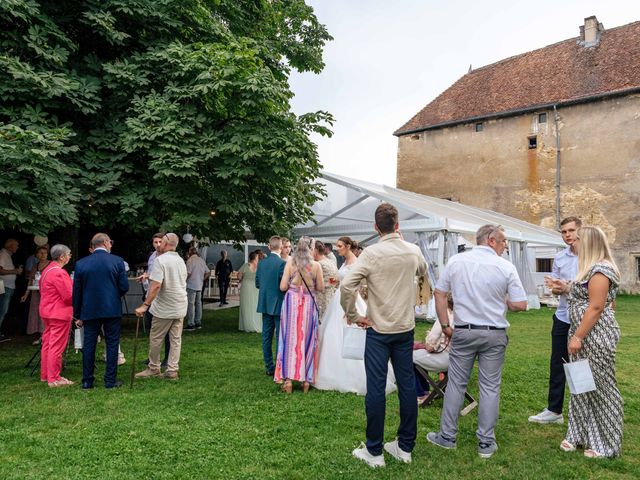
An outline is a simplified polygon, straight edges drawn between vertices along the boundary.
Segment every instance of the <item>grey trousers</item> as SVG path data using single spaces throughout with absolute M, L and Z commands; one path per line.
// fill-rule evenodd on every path
M 505 330 L 472 330 L 460 328 L 455 330 L 452 338 L 449 357 L 448 383 L 446 389 L 443 409 L 441 417 L 440 433 L 442 437 L 451 441 L 455 441 L 458 428 L 458 418 L 463 404 L 468 383 L 476 357 L 478 362 L 479 403 L 477 437 L 480 443 L 495 443 L 494 429 L 498 418 L 500 390 L 502 370 L 508 339 Z

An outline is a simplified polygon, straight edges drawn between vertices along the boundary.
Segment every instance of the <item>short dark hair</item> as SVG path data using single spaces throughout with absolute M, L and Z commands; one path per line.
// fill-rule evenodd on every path
M 398 212 L 397 208 L 390 204 L 385 202 L 380 204 L 375 211 L 375 222 L 380 232 L 381 233 L 385 234 L 394 232 L 396 224 L 398 223 Z
M 152 237 L 152 241 L 157 238 L 163 239 L 161 238 L 163 238 L 165 234 L 161 232 L 156 232 Z
M 560 226 L 563 226 L 569 223 L 574 222 L 578 228 L 582 226 L 582 222 L 580 218 L 575 216 L 570 216 L 565 218 L 560 222 Z
M 258 250 L 257 250 L 249 253 L 248 259 L 249 261 L 253 261 L 255 258 L 259 256 L 259 254 Z
M 198 251 L 196 247 L 190 247 L 188 251 L 188 256 L 197 255 L 198 253 Z

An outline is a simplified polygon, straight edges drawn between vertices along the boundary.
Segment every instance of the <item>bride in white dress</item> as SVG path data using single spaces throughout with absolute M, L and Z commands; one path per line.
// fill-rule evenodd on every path
M 366 377 L 364 360 L 342 359 L 342 348 L 343 328 L 347 325 L 343 310 L 340 304 L 340 289 L 336 288 L 336 293 L 328 305 L 323 317 L 319 328 L 318 355 L 318 365 L 314 387 L 321 390 L 328 390 L 366 395 Z M 335 243 L 339 255 L 345 258 L 345 262 L 338 271 L 339 280 L 343 280 L 357 258 L 351 250 L 357 243 L 348 237 L 342 237 Z M 389 373 L 387 378 L 386 393 L 391 393 L 396 389 L 395 382 L 391 365 L 389 365 Z M 365 302 L 358 294 L 356 306 L 360 315 L 365 316 L 367 307 Z

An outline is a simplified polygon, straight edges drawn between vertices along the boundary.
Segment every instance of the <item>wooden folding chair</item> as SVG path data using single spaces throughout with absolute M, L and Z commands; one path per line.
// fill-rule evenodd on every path
M 418 372 L 430 385 L 430 390 L 427 397 L 421 405 L 424 409 L 434 401 L 439 398 L 444 398 L 444 394 L 448 381 L 448 376 L 447 372 L 442 372 L 442 378 L 437 381 L 433 379 L 427 370 L 417 364 L 413 364 Z M 477 405 L 477 401 L 467 392 L 465 392 L 465 399 L 470 403 L 460 411 L 463 417 L 473 410 Z

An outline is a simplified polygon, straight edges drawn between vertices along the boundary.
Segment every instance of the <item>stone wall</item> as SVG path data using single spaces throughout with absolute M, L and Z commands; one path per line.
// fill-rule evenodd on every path
M 398 137 L 397 184 L 399 188 L 442 198 L 449 198 L 467 204 L 493 210 L 551 228 L 555 228 L 556 130 L 553 109 L 482 122 L 482 130 L 477 132 L 475 122 Z M 640 94 L 558 109 L 561 159 L 561 216 L 578 215 L 587 223 L 600 226 L 607 233 L 623 276 L 623 289 L 640 293 L 640 285 L 635 255 L 640 255 Z M 540 123 L 539 113 L 546 113 L 546 122 Z M 533 137 L 536 142 L 536 148 L 529 148 Z

